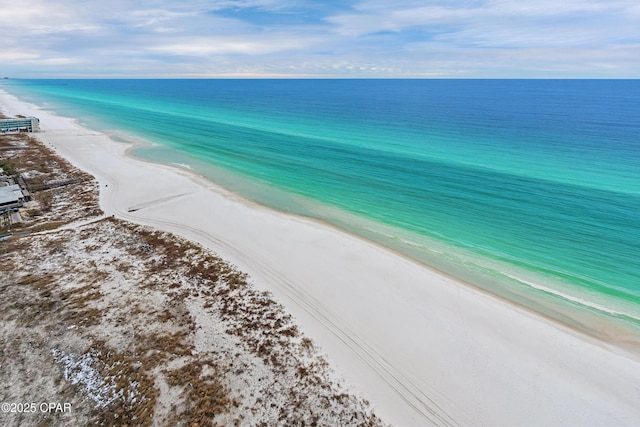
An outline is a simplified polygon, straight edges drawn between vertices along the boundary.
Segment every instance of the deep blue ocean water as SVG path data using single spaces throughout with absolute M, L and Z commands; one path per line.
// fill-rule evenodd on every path
M 440 270 L 527 305 L 544 300 L 561 302 L 640 327 L 640 81 L 628 80 L 19 80 L 1 84 L 0 89 L 121 138 L 138 138 L 151 144 L 135 150 L 137 155 L 159 162 L 187 165 L 224 186 L 268 206 L 319 219 L 381 243 Z

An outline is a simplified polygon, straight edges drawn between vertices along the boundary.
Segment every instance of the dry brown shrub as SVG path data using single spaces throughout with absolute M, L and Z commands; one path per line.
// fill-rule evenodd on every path
M 103 341 L 95 341 L 90 351 L 98 354 L 103 367 L 101 374 L 106 380 L 115 384 L 115 395 L 119 397 L 107 408 L 95 412 L 95 425 L 110 426 L 147 426 L 151 425 L 159 392 L 152 378 L 148 375 L 150 367 L 136 356 L 108 348 Z
M 189 402 L 182 412 L 176 415 L 173 421 L 177 423 L 178 421 L 183 422 L 190 426 L 214 426 L 214 417 L 227 412 L 235 402 L 229 397 L 227 391 L 217 375 L 218 368 L 210 362 L 193 361 L 178 369 L 166 373 L 168 384 L 184 388 L 189 398 Z M 214 375 L 203 375 L 204 365 L 213 371 Z

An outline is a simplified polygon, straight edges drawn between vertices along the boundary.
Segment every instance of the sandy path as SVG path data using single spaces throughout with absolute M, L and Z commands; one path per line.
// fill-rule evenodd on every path
M 505 302 L 482 293 L 363 240 L 319 223 L 261 208 L 181 170 L 143 162 L 124 155 L 128 146 L 77 126 L 73 122 L 39 110 L 0 93 L 0 103 L 8 113 L 38 115 L 45 132 L 37 135 L 76 165 L 96 176 L 101 184 L 101 204 L 106 213 L 173 232 L 206 245 L 250 274 L 258 287 L 272 291 L 324 351 L 340 376 L 373 404 L 378 415 L 397 425 L 630 425 L 640 425 L 640 362 L 596 342 Z

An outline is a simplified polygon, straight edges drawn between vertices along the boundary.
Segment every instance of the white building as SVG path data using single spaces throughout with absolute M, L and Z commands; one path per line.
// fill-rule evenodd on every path
M 22 207 L 25 198 L 21 189 L 19 185 L 15 184 L 15 185 L 4 186 L 0 186 L 0 212 L 21 207 Z
M 0 133 L 32 132 L 39 132 L 39 119 L 35 117 L 27 117 L 25 118 L 16 118 L 0 119 Z

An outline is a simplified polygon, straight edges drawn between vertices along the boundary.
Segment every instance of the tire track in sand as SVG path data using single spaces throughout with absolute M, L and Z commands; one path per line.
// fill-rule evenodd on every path
M 318 322 L 331 333 L 391 387 L 422 420 L 428 425 L 443 427 L 456 426 L 461 425 L 447 413 L 431 398 L 427 394 L 424 389 L 415 383 L 410 376 L 397 368 L 377 350 L 354 331 L 347 326 L 326 307 L 312 296 L 275 269 L 248 255 L 237 247 L 209 233 L 188 225 L 173 221 L 138 214 L 132 215 L 128 212 L 118 211 L 118 216 L 136 222 L 156 227 L 160 229 L 169 229 L 185 237 L 190 238 L 197 237 L 199 242 L 211 248 L 217 247 L 222 248 L 224 252 L 232 254 L 244 264 L 264 277 L 303 309 Z

